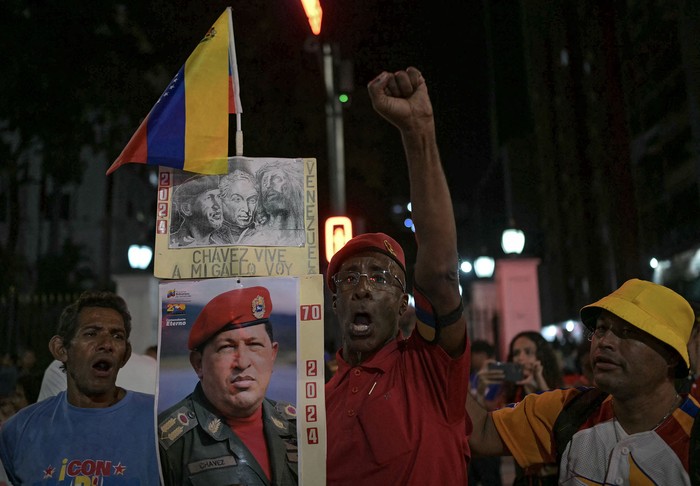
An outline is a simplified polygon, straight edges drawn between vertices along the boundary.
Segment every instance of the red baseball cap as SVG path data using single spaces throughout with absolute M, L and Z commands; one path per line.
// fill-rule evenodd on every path
M 196 349 L 225 327 L 236 329 L 267 323 L 272 310 L 272 303 L 268 289 L 260 286 L 230 290 L 215 297 L 207 303 L 200 313 L 190 331 L 188 342 L 188 348 L 192 350 Z
M 332 257 L 327 270 L 327 285 L 332 292 L 336 292 L 336 286 L 333 277 L 338 271 L 344 261 L 353 256 L 359 253 L 367 251 L 375 251 L 386 255 L 390 257 L 398 264 L 405 274 L 406 273 L 404 252 L 401 246 L 391 237 L 383 233 L 366 233 L 355 236 L 349 241 L 338 251 Z

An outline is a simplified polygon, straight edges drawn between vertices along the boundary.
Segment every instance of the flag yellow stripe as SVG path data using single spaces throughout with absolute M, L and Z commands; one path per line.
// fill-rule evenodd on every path
M 229 73 L 229 37 L 228 14 L 224 12 L 196 48 L 185 63 L 185 110 L 186 116 L 185 139 L 185 161 L 183 169 L 195 172 L 213 174 L 227 172 L 228 143 Z

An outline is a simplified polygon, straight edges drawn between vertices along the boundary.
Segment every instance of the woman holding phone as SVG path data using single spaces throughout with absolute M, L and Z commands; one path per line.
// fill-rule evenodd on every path
M 507 362 L 495 365 L 496 360 L 488 360 L 477 374 L 476 398 L 491 410 L 521 401 L 527 394 L 564 386 L 563 375 L 559 361 L 550 343 L 538 331 L 522 331 L 513 337 L 510 343 Z M 516 474 L 513 485 L 556 485 L 558 468 L 555 464 L 553 468 L 544 467 L 535 474 L 530 474 L 515 464 Z M 500 392 L 491 400 L 485 400 L 485 392 L 495 385 L 500 385 Z

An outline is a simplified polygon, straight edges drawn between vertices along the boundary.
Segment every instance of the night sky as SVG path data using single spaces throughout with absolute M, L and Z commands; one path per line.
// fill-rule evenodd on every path
M 470 237 L 487 238 L 487 230 L 472 227 L 487 221 L 497 221 L 499 235 L 505 219 L 503 214 L 493 217 L 493 211 L 503 211 L 502 183 L 496 173 L 486 177 L 491 160 L 491 142 L 489 128 L 489 83 L 484 18 L 480 2 L 465 2 L 443 1 L 429 2 L 382 0 L 383 1 L 325 2 L 322 37 L 338 46 L 341 58 L 352 60 L 356 86 L 351 107 L 345 111 L 345 122 L 348 211 L 357 211 L 367 219 L 366 231 L 401 231 L 401 227 L 385 226 L 385 222 L 367 215 L 386 205 L 408 199 L 407 177 L 398 132 L 373 112 L 366 94 L 366 83 L 383 70 L 394 70 L 413 65 L 421 70 L 427 82 L 435 110 L 440 149 L 459 221 L 467 231 L 463 237 L 464 253 L 469 253 L 481 243 Z M 310 30 L 302 12 L 294 0 L 284 2 L 289 14 L 285 16 L 287 23 L 302 24 L 302 35 L 307 36 Z M 375 176 L 381 180 L 378 191 L 391 193 L 378 201 L 366 193 L 373 193 L 372 179 L 378 166 L 385 168 L 384 174 Z M 320 160 L 326 158 L 325 147 L 315 155 Z M 360 203 L 365 197 L 370 199 L 366 206 Z M 242 50 L 245 38 L 238 41 Z M 382 149 L 372 153 L 371 148 Z
M 454 201 L 460 234 L 460 253 L 469 258 L 475 257 L 473 248 L 486 239 L 496 241 L 505 223 L 501 171 L 491 163 L 488 61 L 482 1 L 330 0 L 322 2 L 325 11 L 320 41 L 335 45 L 340 59 L 352 62 L 354 87 L 351 103 L 344 111 L 347 214 L 353 218 L 359 231 L 384 231 L 407 243 L 413 235 L 390 216 L 391 205 L 408 202 L 408 181 L 399 132 L 371 109 L 365 85 L 383 70 L 398 70 L 413 65 L 423 71 L 434 105 L 440 150 Z M 120 148 L 108 157 L 114 160 L 180 67 L 227 6 L 232 7 L 243 111 L 244 156 L 258 157 L 314 157 L 318 162 L 319 227 L 330 212 L 325 96 L 320 57 L 307 49 L 312 35 L 300 0 L 217 0 L 201 2 L 178 0 L 126 1 L 127 30 L 132 29 L 143 42 L 143 48 L 131 44 L 93 45 L 89 39 L 101 36 L 88 12 L 68 6 L 54 6 L 55 30 L 48 39 L 61 38 L 61 26 L 69 20 L 73 26 L 86 16 L 86 34 L 65 37 L 73 42 L 64 56 L 70 59 L 91 55 L 117 59 L 106 74 L 94 73 L 107 88 L 100 96 L 116 105 L 129 105 L 134 128 L 113 143 Z M 508 80 L 513 57 L 511 36 L 519 27 L 499 21 L 500 28 L 495 34 L 508 56 L 497 72 L 499 78 Z M 70 79 L 57 71 L 51 75 L 55 93 L 70 93 L 75 87 L 60 85 Z M 505 113 L 520 111 L 518 105 L 502 97 Z M 62 44 L 52 41 L 52 50 L 61 49 Z M 492 225 L 496 236 L 486 235 Z M 59 64 L 71 70 L 70 62 Z M 508 16 L 509 6 L 500 7 Z
M 403 154 L 396 131 L 373 113 L 365 103 L 365 84 L 383 69 L 392 70 L 414 65 L 421 70 L 428 84 L 435 111 L 440 151 L 453 198 L 459 228 L 460 252 L 464 258 L 475 258 L 486 243 L 498 248 L 501 232 L 506 223 L 502 173 L 501 167 L 491 161 L 490 98 L 488 51 L 484 7 L 481 1 L 456 2 L 439 0 L 428 2 L 392 0 L 361 2 L 328 2 L 326 28 L 331 39 L 337 39 L 343 55 L 353 60 L 357 84 L 356 97 L 361 97 L 359 118 L 352 112 L 346 118 L 346 135 L 353 146 L 353 133 L 362 132 L 364 125 L 373 131 L 381 131 L 387 143 L 384 157 L 391 161 Z M 495 56 L 494 81 L 500 94 L 497 99 L 499 130 L 503 136 L 522 130 L 522 115 L 526 114 L 523 69 L 520 59 L 520 42 L 515 3 L 491 4 L 492 45 Z M 403 187 L 393 186 L 392 193 L 401 195 Z M 356 158 L 348 163 L 359 163 Z
M 324 9 L 323 29 L 319 40 L 334 44 L 341 59 L 353 62 L 355 88 L 351 105 L 344 110 L 344 123 L 348 214 L 359 218 L 366 231 L 402 231 L 398 226 L 385 227 L 391 203 L 408 200 L 407 176 L 398 131 L 373 112 L 366 91 L 366 83 L 383 70 L 397 70 L 413 65 L 420 69 L 427 81 L 435 111 L 440 150 L 459 218 L 463 215 L 473 223 L 476 200 L 503 210 L 502 182 L 477 191 L 490 163 L 489 92 L 484 19 L 481 2 L 376 0 L 360 1 L 322 1 Z M 187 3 L 177 6 L 165 2 L 153 8 L 154 28 L 163 31 L 151 41 L 167 43 L 169 60 L 175 70 L 181 65 L 208 28 L 228 5 L 232 6 L 243 110 L 244 156 L 315 157 L 319 163 L 319 195 L 321 201 L 329 201 L 328 188 L 324 85 L 319 58 L 305 49 L 311 34 L 300 0 L 254 1 Z M 491 218 L 491 210 L 484 210 L 481 219 L 503 221 L 503 215 Z M 328 208 L 321 205 L 321 222 Z
M 489 162 L 490 152 L 487 67 L 483 20 L 479 2 L 472 2 L 469 8 L 466 2 L 426 2 L 392 0 L 363 2 L 328 2 L 328 36 L 338 40 L 343 56 L 353 60 L 356 79 L 358 83 L 356 96 L 366 97 L 365 84 L 381 71 L 402 69 L 412 64 L 421 70 L 427 82 L 435 110 L 441 154 L 449 177 L 454 198 L 467 198 L 475 184 L 474 180 Z M 367 123 L 387 125 L 370 111 L 367 115 Z M 350 124 L 355 117 L 349 117 L 348 132 L 358 129 Z

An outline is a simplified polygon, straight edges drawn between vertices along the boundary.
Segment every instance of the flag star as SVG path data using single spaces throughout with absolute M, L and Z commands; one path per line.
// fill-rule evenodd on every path
M 121 465 L 121 463 L 117 464 L 119 465 L 114 466 L 116 476 L 117 475 L 123 475 L 126 469 L 126 466 Z
M 52 478 L 53 474 L 55 471 L 55 469 L 51 466 L 49 465 L 44 471 L 44 475 L 43 479 Z

